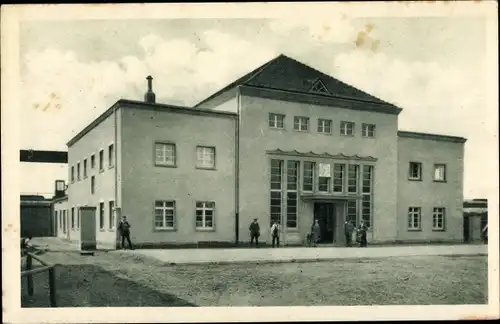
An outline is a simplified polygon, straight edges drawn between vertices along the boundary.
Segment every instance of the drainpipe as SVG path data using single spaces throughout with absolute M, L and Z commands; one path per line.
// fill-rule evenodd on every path
M 240 124 L 240 113 L 241 99 L 240 90 L 238 87 L 237 94 L 237 118 L 235 122 L 235 244 L 238 245 L 239 241 L 239 166 L 239 148 L 240 132 L 239 128 Z
M 115 225 L 114 223 L 115 231 L 115 246 L 116 246 L 119 238 L 118 235 L 118 227 L 117 225 L 119 215 L 120 217 L 119 209 L 120 211 L 118 200 L 118 153 L 117 155 L 118 150 L 117 135 L 118 131 L 117 128 L 118 124 L 117 115 L 117 108 L 115 103 L 113 110 L 114 118 L 114 176 L 114 193 L 115 199 L 114 208 L 115 210 L 113 212 L 115 216 Z

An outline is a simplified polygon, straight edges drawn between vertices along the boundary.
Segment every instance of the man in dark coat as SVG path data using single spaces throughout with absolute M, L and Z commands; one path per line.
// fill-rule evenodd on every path
M 258 238 L 260 235 L 260 226 L 259 226 L 257 218 L 255 218 L 253 222 L 250 225 L 249 229 L 251 238 L 251 242 L 250 242 L 252 245 L 255 238 L 255 243 L 257 247 L 258 245 Z
M 129 222 L 127 221 L 126 216 L 123 216 L 122 219 L 119 224 L 118 228 L 120 232 L 121 236 L 121 240 L 122 248 L 123 250 L 125 247 L 125 239 L 126 239 L 128 243 L 129 249 L 132 249 L 132 244 L 130 238 L 130 228 L 131 226 Z
M 354 228 L 353 223 L 352 225 L 351 221 L 346 221 L 345 224 L 345 230 L 346 246 L 348 247 L 352 246 L 352 235 Z

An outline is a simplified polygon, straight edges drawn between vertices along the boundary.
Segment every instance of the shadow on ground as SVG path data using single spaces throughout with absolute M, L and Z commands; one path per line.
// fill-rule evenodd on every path
M 56 267 L 57 299 L 57 307 L 138 307 L 142 306 L 153 307 L 169 307 L 197 306 L 173 295 L 159 292 L 134 282 L 117 276 L 95 265 L 61 265 Z M 44 272 L 33 276 L 34 286 L 34 296 L 28 296 L 26 278 L 21 278 L 21 307 L 50 307 L 48 273 Z

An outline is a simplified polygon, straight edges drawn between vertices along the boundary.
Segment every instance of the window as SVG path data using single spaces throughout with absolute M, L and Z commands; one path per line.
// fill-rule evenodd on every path
M 55 211 L 55 216 L 56 220 L 58 223 L 58 224 L 57 228 L 60 229 L 61 229 L 62 226 L 61 221 L 60 213 L 59 211 Z
M 76 225 L 77 229 L 80 229 L 80 219 L 79 206 L 77 206 L 76 211 Z
M 358 209 L 357 205 L 358 205 L 356 200 L 349 200 L 347 203 L 347 212 L 346 219 L 347 221 L 351 221 L 353 225 L 357 227 L 358 225 L 358 216 L 357 218 Z
M 71 174 L 70 175 L 72 184 L 75 180 L 75 173 L 74 166 L 71 166 L 71 170 L 70 172 Z
M 365 137 L 374 137 L 375 135 L 375 125 L 371 124 L 362 124 L 362 136 Z
M 331 169 L 331 165 L 328 163 L 320 163 L 319 166 L 318 190 L 320 192 L 329 192 L 330 190 Z
M 105 216 L 104 211 L 104 202 L 100 202 L 99 205 L 99 227 L 101 230 L 104 229 L 105 225 L 105 219 L 104 221 Z
M 373 171 L 374 167 L 367 165 L 363 165 L 362 172 L 362 200 L 361 217 L 367 227 L 370 228 L 372 227 L 372 221 L 373 199 L 373 192 L 372 188 L 373 184 Z
M 408 230 L 420 230 L 421 228 L 421 208 L 419 207 L 409 207 L 408 216 Z
M 197 149 L 197 165 L 196 163 L 197 168 L 208 169 L 214 169 L 215 167 L 215 147 L 208 147 L 198 146 Z
M 67 227 L 67 210 L 63 210 L 63 232 L 66 233 Z
M 99 152 L 99 170 L 102 171 L 104 170 L 104 152 L 105 151 L 101 150 Z
M 331 134 L 332 130 L 332 120 L 322 119 L 318 119 L 318 132 L 321 133 Z
M 81 179 L 80 166 L 80 162 L 78 162 L 77 165 L 77 180 L 80 181 Z
M 214 229 L 214 216 L 215 202 L 196 202 L 196 229 Z
M 113 167 L 114 165 L 114 144 L 110 144 L 108 147 L 108 165 L 109 167 Z
M 87 159 L 84 159 L 83 164 L 83 175 L 84 179 L 87 178 L 88 173 L 87 172 Z
M 321 192 L 329 192 L 329 190 L 330 178 L 324 177 L 319 177 L 318 186 L 318 191 Z
M 282 193 L 282 170 L 283 160 L 271 160 L 270 179 L 270 218 L 271 222 L 277 222 L 281 223 Z
M 352 122 L 342 121 L 340 127 L 340 134 L 346 136 L 353 136 L 354 134 L 354 123 Z
M 348 193 L 357 193 L 358 191 L 358 183 L 359 169 L 359 165 L 348 165 L 348 183 L 347 185 Z
M 439 207 L 435 207 L 437 208 L 433 208 L 433 225 L 432 229 L 435 231 L 444 231 L 445 227 L 445 208 Z
M 303 167 L 303 191 L 307 191 L 311 192 L 313 191 L 314 183 L 314 168 L 315 164 L 313 162 L 309 162 L 305 161 Z
M 270 128 L 283 129 L 284 127 L 284 121 L 285 115 L 281 114 L 269 113 L 269 126 Z
M 155 229 L 173 229 L 175 222 L 175 201 L 164 201 L 157 200 L 155 203 Z
M 90 160 L 90 165 L 91 169 L 94 169 L 95 167 L 95 154 L 92 154 Z
M 312 87 L 310 91 L 324 94 L 328 94 L 329 92 L 324 84 L 321 80 L 317 80 Z
M 109 201 L 109 229 L 114 229 L 116 226 L 116 217 L 114 207 L 114 201 Z
M 155 142 L 155 165 L 160 166 L 175 166 L 176 164 L 176 149 L 175 144 L 169 143 L 161 143 L 157 142 L 156 144 Z
M 446 165 L 442 164 L 435 164 L 434 167 L 434 181 L 439 182 L 441 181 L 442 182 L 446 181 Z
M 336 193 L 340 193 L 344 192 L 344 181 L 345 165 L 341 164 L 334 164 L 334 176 L 333 191 Z
M 409 179 L 412 180 L 422 180 L 422 164 L 417 162 L 410 162 L 409 165 Z
M 303 131 L 308 131 L 309 129 L 309 118 L 307 117 L 295 116 L 294 119 L 294 130 Z
M 73 206 L 71 209 L 71 229 L 74 230 L 75 228 L 75 209 Z
M 94 194 L 95 192 L 95 176 L 91 176 L 91 184 L 90 182 L 91 188 L 91 194 Z
M 297 228 L 297 200 L 298 178 L 298 170 L 299 162 L 290 160 L 287 163 L 287 217 L 286 224 L 287 228 Z

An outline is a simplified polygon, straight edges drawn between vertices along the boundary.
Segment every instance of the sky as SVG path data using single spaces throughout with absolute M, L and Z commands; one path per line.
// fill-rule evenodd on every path
M 465 198 L 486 197 L 495 189 L 490 180 L 497 174 L 491 161 L 498 159 L 494 149 L 498 144 L 496 102 L 491 102 L 484 91 L 487 86 L 488 68 L 486 64 L 486 20 L 480 17 L 397 17 L 355 18 L 334 12 L 326 19 L 304 17 L 268 19 L 168 19 L 33 21 L 20 24 L 20 69 L 22 84 L 20 116 L 25 129 L 21 134 L 20 145 L 23 149 L 66 150 L 67 141 L 120 98 L 143 100 L 147 75 L 153 75 L 157 102 L 191 106 L 246 73 L 282 53 L 296 59 L 384 100 L 403 108 L 399 118 L 399 129 L 467 137 L 465 156 L 464 194 Z M 67 167 L 63 165 L 45 165 L 23 164 L 21 175 L 27 179 L 36 176 L 40 178 L 39 182 L 21 181 L 21 192 L 52 194 L 55 179 L 67 179 Z

